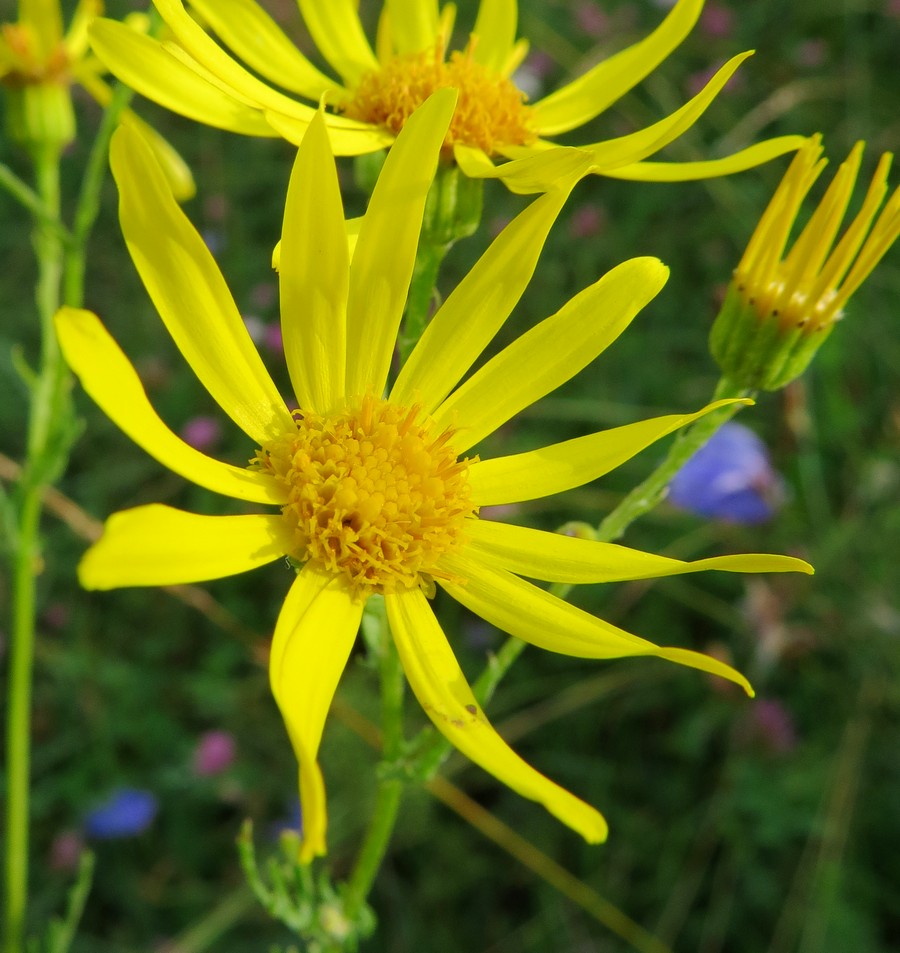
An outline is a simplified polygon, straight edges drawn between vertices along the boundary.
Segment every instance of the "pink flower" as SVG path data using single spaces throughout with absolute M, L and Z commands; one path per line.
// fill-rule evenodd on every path
M 80 832 L 73 830 L 59 832 L 54 839 L 50 848 L 49 866 L 53 871 L 70 872 L 76 869 L 85 846 L 83 838 Z
M 797 48 L 795 55 L 795 59 L 798 65 L 807 68 L 814 68 L 822 66 L 828 58 L 829 50 L 827 42 L 821 38 L 811 38 L 803 41 Z M 898 6 L 900 6 L 900 0 L 898 0 Z M 900 9 L 897 14 L 900 15 Z
M 792 716 L 780 702 L 772 699 L 759 699 L 748 708 L 749 717 L 746 729 L 750 740 L 755 742 L 771 754 L 784 755 L 794 750 L 798 743 L 797 731 Z
M 283 347 L 282 332 L 280 323 L 273 323 L 266 326 L 263 340 L 268 349 L 277 354 L 283 353 Z
M 181 435 L 185 442 L 197 450 L 205 451 L 213 448 L 219 441 L 221 437 L 221 427 L 218 421 L 214 418 L 206 416 L 197 416 L 189 420 L 181 430 Z
M 586 0 L 577 5 L 574 11 L 574 18 L 577 28 L 594 39 L 599 39 L 610 32 L 609 18 L 605 13 L 596 3 Z
M 229 732 L 218 730 L 210 730 L 201 736 L 194 750 L 192 758 L 192 769 L 194 774 L 199 777 L 208 777 L 217 775 L 223 772 L 233 763 L 236 753 L 236 746 L 234 738 Z
M 700 19 L 700 27 L 708 36 L 718 39 L 726 39 L 732 34 L 734 25 L 734 16 L 731 10 L 724 6 L 715 4 L 705 6 Z
M 568 226 L 570 235 L 576 239 L 585 239 L 594 237 L 601 232 L 605 223 L 605 216 L 603 210 L 594 205 L 586 204 L 577 208 L 572 215 Z

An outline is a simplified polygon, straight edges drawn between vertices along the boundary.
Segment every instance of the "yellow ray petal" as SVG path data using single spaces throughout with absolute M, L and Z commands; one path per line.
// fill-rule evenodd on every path
M 660 438 L 685 426 L 717 408 L 737 402 L 748 404 L 753 402 L 745 399 L 740 401 L 726 400 L 712 402 L 697 413 L 662 416 L 572 439 L 532 451 L 475 462 L 469 467 L 469 480 L 475 505 L 482 506 L 519 502 L 541 498 L 586 484 L 619 466 Z
M 298 151 L 289 186 L 282 233 L 279 277 L 284 351 L 295 393 L 301 408 L 327 413 L 345 393 L 346 323 L 349 272 L 348 245 L 336 167 L 328 144 L 324 115 L 321 111 L 313 121 Z
M 388 154 L 361 224 L 351 270 L 347 322 L 347 395 L 372 394 L 380 398 L 386 382 L 415 260 L 425 201 L 436 171 L 440 150 L 455 107 L 457 90 L 443 89 L 433 94 L 407 121 Z
M 201 382 L 229 416 L 259 445 L 293 427 L 293 421 L 252 343 L 235 304 L 207 246 L 176 203 L 149 148 L 136 131 L 123 124 L 113 136 L 109 160 L 120 192 L 120 220 L 126 244 L 147 290 L 175 342 Z
M 18 5 L 19 22 L 29 24 L 38 43 L 40 58 L 45 60 L 63 39 L 63 26 L 60 0 L 19 0 Z
M 446 556 L 441 561 L 441 567 L 465 582 L 459 583 L 438 580 L 451 596 L 482 618 L 506 632 L 543 649 L 582 658 L 607 659 L 634 656 L 656 656 L 723 677 L 740 685 L 752 696 L 752 690 L 746 679 L 731 667 L 703 654 L 684 649 L 657 646 L 570 605 L 510 573 L 492 568 L 476 557 Z
M 496 732 L 479 706 L 425 597 L 418 588 L 385 597 L 390 625 L 406 676 L 421 706 L 438 729 L 464 755 L 522 796 L 542 804 L 548 811 L 591 843 L 602 842 L 607 836 L 607 825 L 599 812 L 538 772 L 517 755 Z
M 124 83 L 143 95 L 181 115 L 204 124 L 246 135 L 275 138 L 278 134 L 259 112 L 227 94 L 209 82 L 170 53 L 162 44 L 118 22 L 98 18 L 90 25 L 89 32 L 93 51 L 108 69 Z
M 606 109 L 653 71 L 684 39 L 692 29 L 703 7 L 703 0 L 680 0 L 657 29 L 646 38 L 602 62 L 586 73 L 533 105 L 533 118 L 535 128 L 543 135 L 555 135 L 582 125 Z
M 340 86 L 313 66 L 255 0 L 191 0 L 191 6 L 234 53 L 263 77 L 288 90 L 317 102 L 325 92 L 343 93 Z
M 390 18 L 391 34 L 397 53 L 402 54 L 417 52 L 432 46 L 437 42 L 440 31 L 440 19 L 437 0 L 385 0 L 385 8 Z
M 806 136 L 790 135 L 768 139 L 718 159 L 682 162 L 664 162 L 642 161 L 604 170 L 603 174 L 608 177 L 632 181 L 675 182 L 706 179 L 738 173 L 765 163 L 784 154 L 797 151 L 808 141 Z
M 520 194 L 545 192 L 554 187 L 560 187 L 570 179 L 577 179 L 591 171 L 593 158 L 589 151 L 571 147 L 558 147 L 548 143 L 546 149 L 541 149 L 526 157 L 497 165 L 481 150 L 474 147 L 457 144 L 454 148 L 454 158 L 465 175 L 471 178 L 499 178 L 510 191 Z
M 349 156 L 366 154 L 386 148 L 394 142 L 395 136 L 386 129 L 358 122 L 351 127 L 347 125 L 352 120 L 344 120 L 342 124 L 333 114 L 326 114 L 326 120 L 332 152 L 336 155 Z M 300 119 L 270 110 L 264 112 L 266 122 L 281 136 L 298 147 L 308 128 L 312 113 L 308 118 Z
M 492 243 L 476 264 L 460 282 L 434 316 L 400 373 L 391 394 L 392 399 L 402 404 L 420 403 L 428 414 L 443 400 L 475 361 L 503 324 L 519 300 L 531 278 L 545 240 L 571 190 L 571 186 L 541 196 L 515 218 Z
M 292 544 L 291 530 L 281 515 L 215 516 L 200 515 L 157 504 L 152 504 L 116 513 L 107 520 L 102 537 L 85 554 L 78 568 L 79 581 L 85 588 L 102 590 L 132 586 L 154 586 L 192 583 L 225 577 L 247 571 L 275 560 L 289 552 Z
M 803 560 L 785 556 L 761 554 L 740 554 L 719 556 L 687 562 L 636 550 L 615 544 L 576 538 L 514 525 L 475 519 L 466 525 L 467 552 L 495 568 L 543 581 L 566 583 L 595 583 L 652 578 L 710 570 L 734 572 L 783 572 L 796 571 L 812 574 L 812 567 Z
M 62 41 L 71 65 L 83 61 L 89 49 L 88 26 L 94 18 L 103 12 L 102 0 L 79 0 Z M 54 0 L 57 6 L 59 6 L 58 0 Z
M 275 110 L 305 121 L 311 120 L 315 109 L 281 93 L 269 86 L 245 69 L 214 41 L 199 24 L 187 12 L 181 0 L 154 0 L 154 4 L 184 51 L 228 87 L 261 110 Z
M 316 46 L 327 61 L 341 76 L 347 87 L 354 87 L 364 74 L 379 69 L 379 63 L 368 41 L 359 18 L 356 0 L 330 0 L 326 3 L 316 0 L 299 0 L 299 5 L 303 18 Z
M 327 815 L 324 782 L 317 761 L 317 754 L 327 714 L 336 688 L 353 646 L 361 618 L 363 603 L 352 599 L 341 581 L 313 571 L 308 566 L 299 575 L 291 587 L 278 618 L 271 649 L 269 668 L 271 688 L 285 723 L 298 763 L 303 832 L 300 860 L 305 863 L 326 852 Z
M 488 362 L 436 409 L 434 416 L 438 428 L 454 427 L 454 445 L 458 452 L 465 451 L 491 433 L 517 413 L 577 374 L 612 342 L 664 285 L 669 271 L 655 258 L 636 258 L 617 266 L 597 282 L 574 297 L 555 314 L 528 331 Z
M 474 60 L 493 70 L 503 74 L 515 46 L 517 25 L 518 0 L 481 0 L 472 34 L 477 38 L 473 52 Z
M 698 94 L 669 116 L 637 132 L 618 138 L 579 147 L 591 153 L 593 159 L 592 171 L 602 174 L 621 165 L 635 163 L 657 152 L 673 141 L 696 123 L 740 65 L 752 54 L 748 52 L 734 57 L 721 67 Z
M 96 316 L 85 310 L 63 308 L 57 313 L 55 321 L 58 338 L 64 357 L 88 394 L 125 434 L 166 467 L 199 485 L 218 493 L 253 502 L 280 504 L 284 503 L 284 493 L 272 478 L 262 473 L 232 466 L 209 457 L 185 443 L 164 424 L 150 404 L 136 371 Z

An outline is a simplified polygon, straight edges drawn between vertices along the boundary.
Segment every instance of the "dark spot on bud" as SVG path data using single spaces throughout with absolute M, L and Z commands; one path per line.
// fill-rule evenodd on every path
M 466 711 L 473 716 L 477 715 L 477 706 L 470 704 L 465 706 Z

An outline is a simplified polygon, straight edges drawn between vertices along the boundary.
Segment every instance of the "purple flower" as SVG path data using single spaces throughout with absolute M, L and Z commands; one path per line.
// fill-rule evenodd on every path
M 739 423 L 730 422 L 723 425 L 706 444 L 689 459 L 671 481 L 669 488 L 669 499 L 674 505 L 697 514 L 733 523 L 752 524 L 763 522 L 772 517 L 783 499 L 783 484 L 779 475 L 772 469 L 766 447 L 755 433 Z
M 207 416 L 198 416 L 188 420 L 181 431 L 182 439 L 195 449 L 203 451 L 212 449 L 219 441 L 221 437 L 221 427 L 217 419 Z
M 734 30 L 734 14 L 727 7 L 716 4 L 710 4 L 705 7 L 700 18 L 700 27 L 709 36 L 715 38 L 728 38 Z
M 235 758 L 236 748 L 234 737 L 228 732 L 219 730 L 214 730 L 203 733 L 200 738 L 194 750 L 192 758 L 192 770 L 197 777 L 209 777 L 222 773 L 232 764 Z
M 595 205 L 585 204 L 576 209 L 569 220 L 569 232 L 572 237 L 578 239 L 592 238 L 601 232 L 605 224 L 605 213 Z
M 114 792 L 108 799 L 86 815 L 84 822 L 85 834 L 95 839 L 115 839 L 135 836 L 146 830 L 152 823 L 158 811 L 158 800 L 152 793 L 141 789 L 121 788 Z
M 281 327 L 279 323 L 274 323 L 266 325 L 263 337 L 263 342 L 267 348 L 275 354 L 279 354 L 283 353 L 283 340 Z
M 77 869 L 81 855 L 84 849 L 84 841 L 81 833 L 74 830 L 68 830 L 58 833 L 51 844 L 49 864 L 51 869 L 57 871 L 70 872 Z
M 573 15 L 577 28 L 593 39 L 599 39 L 610 32 L 610 24 L 608 15 L 594 2 L 590 0 L 584 0 L 575 7 Z
M 788 710 L 778 700 L 762 698 L 756 701 L 748 708 L 747 715 L 741 726 L 741 734 L 744 741 L 755 746 L 772 755 L 786 755 L 795 750 L 799 742 L 797 730 L 793 718 Z

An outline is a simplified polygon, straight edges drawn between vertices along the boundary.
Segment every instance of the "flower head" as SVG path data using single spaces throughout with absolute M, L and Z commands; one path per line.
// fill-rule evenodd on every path
M 771 465 L 766 447 L 755 433 L 740 423 L 729 421 L 721 426 L 704 446 L 683 465 L 669 485 L 669 501 L 678 506 L 701 515 L 734 523 L 753 524 L 770 520 L 783 496 L 783 484 Z
M 644 162 L 697 121 L 748 54 L 737 56 L 720 69 L 700 93 L 673 114 L 633 134 L 572 149 L 557 145 L 551 138 L 584 125 L 611 106 L 646 77 L 683 41 L 699 17 L 704 0 L 681 0 L 652 34 L 599 64 L 550 95 L 530 104 L 512 77 L 527 52 L 527 41 L 517 38 L 516 0 L 481 0 L 470 37 L 463 49 L 449 49 L 456 12 L 451 4 L 440 9 L 437 0 L 385 0 L 374 50 L 368 42 L 354 0 L 300 0 L 299 7 L 316 45 L 339 79 L 321 73 L 297 48 L 255 0 L 190 0 L 189 7 L 218 37 L 226 49 L 216 43 L 179 0 L 153 0 L 179 45 L 162 44 L 130 34 L 112 21 L 98 21 L 91 32 L 94 50 L 114 73 L 139 92 L 192 119 L 244 134 L 263 136 L 281 135 L 299 144 L 320 101 L 332 108 L 326 119 L 332 147 L 337 154 L 359 155 L 389 147 L 410 116 L 437 89 L 452 87 L 459 91 L 458 105 L 443 142 L 445 155 L 452 154 L 468 177 L 499 177 L 515 192 L 543 191 L 578 169 L 629 179 L 676 180 L 703 178 L 740 171 L 799 147 L 803 137 L 787 136 L 760 143 L 722 159 L 682 163 Z
M 59 0 L 19 0 L 19 20 L 0 25 L 0 84 L 6 87 L 9 110 L 8 123 L 11 138 L 28 148 L 45 143 L 61 148 L 71 142 L 75 134 L 75 122 L 69 90 L 73 68 L 87 52 L 87 21 L 100 10 L 98 0 L 80 0 L 68 33 L 64 32 Z
M 857 178 L 864 145 L 858 142 L 835 175 L 824 196 L 788 252 L 785 248 L 807 194 L 826 165 L 818 136 L 797 153 L 754 232 L 735 273 L 724 304 L 711 333 L 711 349 L 720 366 L 738 387 L 779 389 L 801 374 L 842 315 L 849 300 L 900 235 L 900 188 L 884 203 L 892 154 L 883 153 L 858 213 L 837 240 Z
M 667 271 L 656 259 L 636 259 L 620 265 L 461 381 L 519 300 L 568 190 L 552 189 L 513 220 L 443 304 L 391 386 L 389 369 L 413 268 L 425 202 L 455 105 L 455 91 L 436 93 L 404 126 L 373 191 L 351 258 L 335 166 L 322 117 L 310 124 L 291 175 L 282 229 L 280 281 L 284 352 L 299 409 L 292 414 L 274 388 L 206 245 L 172 199 L 140 137 L 126 125 L 112 139 L 111 161 L 120 192 L 120 219 L 129 251 L 169 331 L 200 380 L 256 448 L 246 469 L 223 464 L 190 447 L 167 428 L 149 405 L 135 371 L 92 313 L 64 309 L 56 320 L 61 348 L 86 390 L 123 430 L 164 464 L 198 484 L 238 499 L 276 507 L 274 513 L 210 517 L 152 504 L 115 514 L 80 566 L 81 581 L 90 588 L 181 583 L 223 577 L 287 557 L 299 570 L 281 609 L 270 654 L 270 682 L 300 765 L 304 860 L 325 852 L 325 792 L 317 754 L 329 704 L 354 643 L 366 600 L 383 595 L 392 636 L 413 691 L 438 729 L 472 760 L 594 842 L 606 836 L 602 815 L 527 765 L 496 734 L 470 689 L 428 601 L 435 584 L 489 622 L 537 646 L 581 657 L 658 656 L 747 683 L 731 668 L 687 649 L 658 647 L 558 600 L 522 577 L 574 583 L 627 579 L 715 568 L 736 571 L 809 570 L 801 561 L 775 556 L 730 556 L 690 563 L 478 518 L 479 507 L 538 498 L 594 480 L 656 439 L 709 411 L 659 418 L 512 456 L 481 460 L 470 451 L 512 416 L 577 373 L 610 343 L 663 285 Z
M 159 808 L 158 800 L 154 794 L 146 790 L 130 788 L 122 788 L 111 794 L 108 799 L 87 814 L 84 820 L 84 830 L 88 836 L 97 839 L 115 839 L 136 836 L 145 831 L 153 823 Z
M 17 22 L 0 24 L 0 85 L 6 87 L 9 108 L 8 123 L 12 139 L 29 148 L 46 144 L 62 149 L 75 138 L 75 122 L 70 91 L 72 83 L 80 84 L 101 106 L 109 105 L 113 93 L 102 77 L 105 69 L 89 52 L 88 27 L 92 19 L 103 12 L 103 0 L 79 0 L 68 29 L 64 31 L 60 0 L 19 0 L 19 18 Z M 194 185 L 190 170 L 172 146 L 151 128 L 141 124 L 144 134 L 157 154 L 174 192 L 181 201 L 194 195 Z M 130 25 L 120 24 L 126 31 L 138 27 L 139 18 L 129 18 Z
M 199 777 L 208 777 L 220 774 L 229 768 L 236 758 L 236 743 L 233 735 L 227 731 L 219 730 L 212 730 L 204 733 L 199 739 L 193 751 L 191 762 L 193 773 Z

